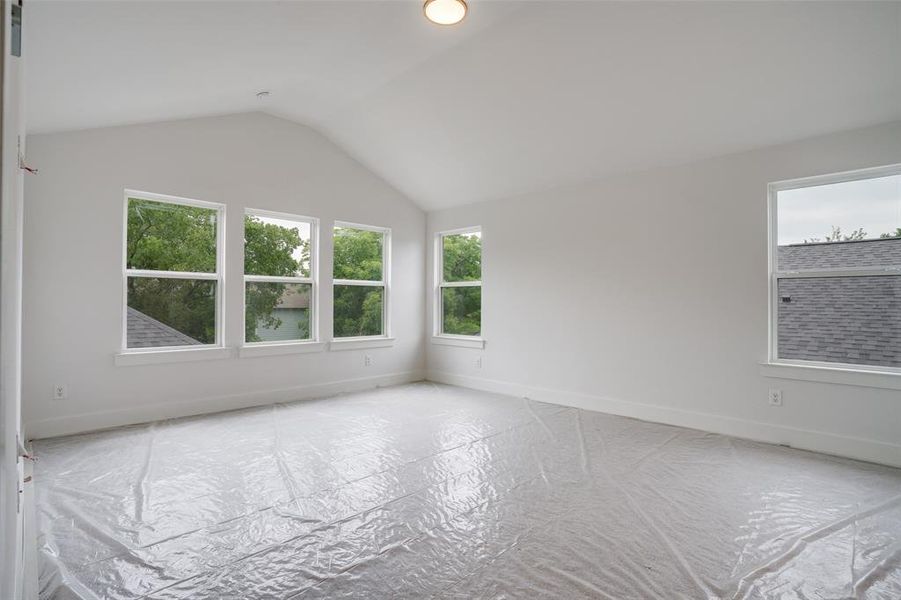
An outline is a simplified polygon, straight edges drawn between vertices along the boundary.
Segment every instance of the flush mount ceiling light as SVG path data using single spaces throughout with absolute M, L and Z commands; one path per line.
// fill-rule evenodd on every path
M 441 25 L 452 25 L 458 23 L 463 20 L 467 12 L 467 3 L 463 0 L 425 0 L 423 10 L 427 19 L 434 23 Z

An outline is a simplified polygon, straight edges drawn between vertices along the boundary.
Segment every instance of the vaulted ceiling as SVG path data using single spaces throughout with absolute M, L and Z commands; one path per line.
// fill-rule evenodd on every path
M 437 27 L 424 20 L 419 0 L 306 2 L 220 1 L 43 1 L 26 4 L 24 45 L 29 130 L 35 133 L 259 110 L 314 126 L 426 210 L 509 196 L 622 172 L 678 163 L 901 118 L 901 2 L 797 3 L 741 2 L 706 3 L 598 2 L 470 0 L 469 17 L 458 27 Z M 264 101 L 254 96 L 260 89 L 272 92 Z

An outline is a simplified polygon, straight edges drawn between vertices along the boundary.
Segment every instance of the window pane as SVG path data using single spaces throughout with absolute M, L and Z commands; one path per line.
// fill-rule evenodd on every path
M 777 199 L 778 237 L 778 270 L 787 270 L 883 266 L 901 264 L 901 175 L 779 191 Z
M 293 341 L 311 339 L 309 322 L 311 291 L 311 284 L 293 284 L 262 282 L 246 282 L 245 287 L 245 341 L 252 342 Z
M 127 283 L 127 348 L 134 348 L 215 344 L 216 310 L 216 290 L 217 282 L 208 280 L 195 280 L 129 277 Z
M 374 281 L 382 281 L 382 257 L 384 238 L 383 233 L 336 226 L 334 230 L 334 279 L 340 279 Z
M 245 274 L 254 275 L 310 277 L 310 246 L 311 234 L 309 222 L 294 221 L 253 215 L 245 215 L 245 248 L 244 252 Z
M 383 303 L 384 287 L 362 286 L 334 285 L 334 322 L 333 327 L 334 337 L 349 337 L 383 335 Z
M 127 243 L 126 266 L 131 269 L 191 272 L 216 272 L 216 210 L 140 199 L 130 198 L 128 202 Z
M 778 315 L 778 342 L 779 358 L 896 367 L 901 367 L 901 276 L 867 276 L 863 277 L 798 278 L 779 280 L 777 301 Z
M 443 273 L 444 281 L 450 282 L 469 281 L 481 281 L 481 232 L 473 232 L 475 233 L 446 235 L 442 237 Z
M 481 327 L 481 286 L 463 287 L 442 288 L 442 332 L 447 334 L 464 335 L 479 335 Z

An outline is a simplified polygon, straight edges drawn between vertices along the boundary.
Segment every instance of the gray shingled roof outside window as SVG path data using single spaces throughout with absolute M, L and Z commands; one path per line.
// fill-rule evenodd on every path
M 870 267 L 894 265 L 901 265 L 901 238 L 888 238 L 856 241 L 786 245 L 778 247 L 778 269 L 782 271 L 860 267 Z
M 127 307 L 127 342 L 129 348 L 163 347 L 172 346 L 199 345 L 200 342 L 131 307 Z
M 879 366 L 901 367 L 901 276 L 854 276 L 850 277 L 821 277 L 780 279 L 778 289 L 778 345 L 780 358 Z M 901 238 L 780 246 L 778 250 L 779 269 L 785 271 L 901 265 Z

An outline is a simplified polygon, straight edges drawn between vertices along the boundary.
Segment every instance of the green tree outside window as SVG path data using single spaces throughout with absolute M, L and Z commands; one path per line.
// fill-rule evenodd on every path
M 217 210 L 130 197 L 128 204 L 126 256 L 127 269 L 208 273 L 216 272 Z M 215 343 L 217 282 L 211 280 L 137 277 L 128 277 L 127 288 L 128 306 L 204 344 Z M 297 229 L 268 223 L 248 214 L 245 218 L 245 272 L 250 274 L 309 277 L 310 271 L 310 241 L 302 238 Z M 264 285 L 248 285 L 245 295 L 246 308 L 245 333 L 247 342 L 260 340 L 256 333 L 258 327 L 277 328 L 283 323 L 272 313 L 292 284 L 268 283 Z M 310 336 L 309 320 L 305 314 L 297 322 L 299 340 Z M 292 290 L 304 294 L 304 289 Z
M 481 284 L 459 286 L 441 286 L 441 332 L 446 334 L 476 336 L 481 334 Z M 447 234 L 441 236 L 442 273 L 443 283 L 481 282 L 481 233 Z
M 384 285 L 352 285 L 336 283 L 334 287 L 333 300 L 333 333 L 335 338 L 384 335 Z M 365 230 L 339 226 L 334 228 L 334 262 L 333 275 L 335 280 L 343 280 L 383 282 L 383 259 L 385 236 L 382 232 Z

